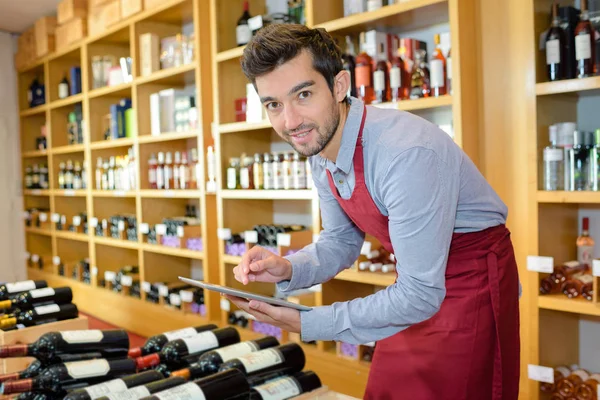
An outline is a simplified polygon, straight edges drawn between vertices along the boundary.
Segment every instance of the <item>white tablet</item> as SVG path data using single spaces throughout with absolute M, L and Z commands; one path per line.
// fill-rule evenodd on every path
M 271 297 L 261 295 L 244 291 L 229 287 L 212 284 L 183 277 L 179 277 L 180 280 L 191 285 L 205 289 L 246 299 L 251 299 L 271 304 L 277 306 L 292 308 L 301 311 L 309 311 L 313 308 L 299 304 L 292 303 L 287 301 Z

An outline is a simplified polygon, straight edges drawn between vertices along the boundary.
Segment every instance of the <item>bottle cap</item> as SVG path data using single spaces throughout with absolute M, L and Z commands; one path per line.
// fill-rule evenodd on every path
M 551 125 L 549 128 L 549 137 L 550 143 L 555 144 L 559 143 L 558 142 L 558 127 L 555 125 Z

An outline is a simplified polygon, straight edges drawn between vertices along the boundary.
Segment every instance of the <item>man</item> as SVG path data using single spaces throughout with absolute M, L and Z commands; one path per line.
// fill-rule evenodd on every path
M 376 237 L 396 258 L 397 279 L 395 284 L 367 297 L 315 308 L 307 313 L 231 297 L 236 305 L 262 320 L 300 334 L 304 341 L 331 340 L 360 343 L 378 340 L 365 395 L 367 399 L 459 400 L 516 399 L 518 395 L 519 353 L 518 275 L 509 233 L 504 225 L 508 210 L 470 160 L 449 136 L 432 124 L 409 113 L 366 106 L 356 98 L 346 98 L 351 78 L 342 68 L 341 53 L 328 33 L 296 25 L 274 25 L 263 28 L 246 47 L 241 63 L 244 73 L 255 86 L 275 131 L 299 153 L 310 157 L 314 182 L 319 194 L 323 230 L 317 242 L 288 257 L 279 257 L 259 247 L 251 249 L 234 270 L 235 278 L 244 284 L 255 281 L 276 283 L 283 292 L 307 287 L 327 281 L 356 260 L 359 255 L 365 232 Z

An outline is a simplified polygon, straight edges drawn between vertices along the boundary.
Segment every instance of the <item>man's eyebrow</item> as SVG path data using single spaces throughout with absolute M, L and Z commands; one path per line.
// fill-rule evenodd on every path
M 310 81 L 305 81 L 300 83 L 292 88 L 288 93 L 288 96 L 293 94 L 303 89 L 311 86 L 315 84 L 316 83 L 312 80 L 308 80 Z M 276 101 L 275 97 L 267 96 L 265 97 L 261 97 L 260 99 L 261 103 L 265 103 L 271 101 Z

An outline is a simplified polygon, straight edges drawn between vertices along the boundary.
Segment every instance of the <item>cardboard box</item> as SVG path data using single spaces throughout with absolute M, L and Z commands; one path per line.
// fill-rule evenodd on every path
M 88 24 L 88 36 L 92 37 L 102 33 L 106 29 L 103 8 L 99 8 L 89 13 L 87 18 Z
M 103 16 L 105 27 L 109 27 L 117 23 L 122 20 L 121 13 L 121 4 L 120 0 L 113 0 L 106 4 L 103 8 Z
M 18 52 L 22 54 L 22 60 L 27 64 L 32 61 L 36 58 L 35 37 L 35 28 L 31 27 L 25 31 L 19 36 L 18 41 Z
M 122 19 L 124 19 L 143 11 L 143 0 L 121 0 L 121 15 Z
M 140 34 L 139 42 L 140 64 L 141 76 L 147 76 L 159 70 L 160 70 L 160 41 L 159 36 L 153 33 L 146 33 L 141 35 Z
M 57 51 L 67 47 L 72 44 L 77 42 L 83 39 L 87 36 L 87 19 L 78 17 L 65 24 L 60 26 L 56 29 L 56 45 Z
M 164 0 L 144 0 L 144 8 L 147 10 L 157 7 L 162 4 L 164 4 Z
M 43 17 L 37 20 L 34 25 L 35 39 L 36 57 L 42 57 L 54 51 L 55 49 L 55 32 L 57 25 L 57 18 L 52 16 L 50 17 Z
M 78 17 L 82 18 L 87 17 L 88 11 L 88 7 L 87 0 L 63 0 L 58 4 L 57 15 L 57 20 L 59 25 L 62 25 Z

